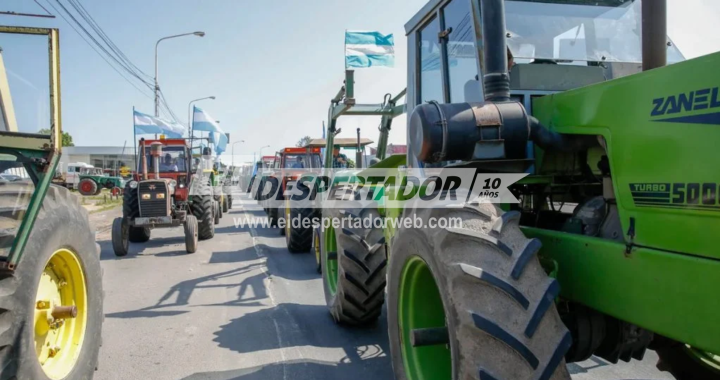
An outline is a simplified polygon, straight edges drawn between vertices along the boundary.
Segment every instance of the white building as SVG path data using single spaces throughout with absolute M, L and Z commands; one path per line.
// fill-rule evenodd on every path
M 133 146 L 119 147 L 95 146 L 75 146 L 73 147 L 63 147 L 61 159 L 58 168 L 58 173 L 66 173 L 67 168 L 67 164 L 82 162 L 99 168 L 103 168 L 106 172 L 115 173 L 123 166 L 127 166 L 134 169 L 135 167 L 135 149 Z

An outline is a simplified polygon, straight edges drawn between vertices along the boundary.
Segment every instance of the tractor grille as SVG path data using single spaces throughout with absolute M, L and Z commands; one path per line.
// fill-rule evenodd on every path
M 152 217 L 165 216 L 169 215 L 169 195 L 167 189 L 166 181 L 145 181 L 139 183 L 138 189 L 139 191 L 138 197 L 140 213 L 140 217 Z

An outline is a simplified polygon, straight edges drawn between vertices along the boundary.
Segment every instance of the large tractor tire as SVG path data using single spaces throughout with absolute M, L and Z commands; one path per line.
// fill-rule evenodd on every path
M 98 191 L 102 189 L 95 181 L 89 178 L 84 178 L 79 182 L 78 186 L 78 190 L 81 194 L 85 196 L 89 196 L 96 195 Z
M 137 188 L 133 189 L 126 185 L 123 195 L 123 217 L 129 221 L 139 216 L 138 193 Z M 142 243 L 146 242 L 150 239 L 151 233 L 150 228 L 128 226 L 128 241 L 135 243 Z
M 102 271 L 99 258 L 100 248 L 95 242 L 94 230 L 89 222 L 87 212 L 79 203 L 79 199 L 64 188 L 51 186 L 48 190 L 20 261 L 13 273 L 3 272 L 0 276 L 0 321 L 0 333 L 2 348 L 0 359 L 0 379 L 91 379 L 98 364 L 103 318 L 103 306 Z
M 518 227 L 519 212 L 504 213 L 493 204 L 469 204 L 462 208 L 406 209 L 402 217 L 420 218 L 426 227 L 432 219 L 449 221 L 454 218 L 462 221 L 462 227 L 408 228 L 402 224 L 393 238 L 388 277 L 388 323 L 392 362 L 396 379 L 530 379 L 549 380 L 570 379 L 563 357 L 572 343 L 571 335 L 560 319 L 554 303 L 559 291 L 559 283 L 547 275 L 536 256 L 541 245 L 539 240 L 526 238 Z
M 369 218 L 373 220 L 380 217 L 376 208 L 357 208 L 349 207 L 345 209 L 325 209 L 323 217 L 330 218 L 329 228 L 323 230 L 321 234 L 321 247 L 323 282 L 326 303 L 333 318 L 338 323 L 348 325 L 367 325 L 375 322 L 380 315 L 385 296 L 387 256 L 384 234 L 382 228 L 358 228 L 352 224 L 344 226 L 336 223 L 338 228 L 333 228 L 332 220 L 338 218 Z
M 213 207 L 214 213 L 213 211 L 214 224 L 217 225 L 220 223 L 220 207 L 219 202 L 215 201 L 213 201 Z
M 223 213 L 227 213 L 229 209 L 229 199 L 227 195 L 224 195 L 222 199 L 222 211 Z
M 291 202 L 290 200 L 286 200 L 284 215 L 284 233 L 288 250 L 292 253 L 299 253 L 310 252 L 313 241 L 313 229 L 311 223 L 315 211 L 310 202 L 300 201 Z
M 266 211 L 268 216 L 269 224 L 272 227 L 277 227 L 278 225 L 278 216 L 283 213 L 279 209 L 279 208 L 274 207 L 270 207 L 266 209 Z
M 662 337 L 656 336 L 653 342 L 659 341 L 661 347 L 657 348 L 656 352 L 659 358 L 657 366 L 661 371 L 666 371 L 673 375 L 677 380 L 716 380 L 720 379 L 720 355 L 716 355 L 698 350 L 679 342 Z
M 233 203 L 233 199 L 232 195 L 228 195 L 228 209 L 232 209 Z
M 213 238 L 215 234 L 214 219 L 214 207 L 215 203 L 212 196 L 211 189 L 202 179 L 195 179 L 192 181 L 200 181 L 196 184 L 193 184 L 193 194 L 191 195 L 192 199 L 190 210 L 192 214 L 197 218 L 198 224 L 198 236 L 199 240 L 205 240 Z

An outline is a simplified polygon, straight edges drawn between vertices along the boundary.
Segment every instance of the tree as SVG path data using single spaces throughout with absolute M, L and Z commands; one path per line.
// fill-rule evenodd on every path
M 70 147 L 74 146 L 73 139 L 71 135 L 67 132 L 63 132 L 62 135 L 62 146 L 65 147 Z M 49 135 L 51 134 L 51 130 L 47 128 L 38 131 L 39 134 Z
M 309 144 L 312 139 L 310 136 L 305 136 L 301 138 L 296 144 L 297 147 L 304 147 Z

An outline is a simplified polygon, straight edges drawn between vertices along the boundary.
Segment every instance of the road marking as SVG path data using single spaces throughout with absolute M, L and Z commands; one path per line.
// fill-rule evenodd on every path
M 273 306 L 277 309 L 278 305 L 273 294 L 273 286 L 272 288 L 273 279 L 267 270 L 267 257 L 259 245 L 259 238 L 257 238 L 257 232 L 251 223 L 246 226 L 248 226 L 252 240 L 254 250 L 259 259 L 264 259 L 265 265 L 260 268 L 268 281 L 267 290 L 268 297 L 269 297 Z M 286 363 L 288 360 L 285 354 L 285 347 L 276 317 L 272 317 L 277 339 L 278 341 L 280 354 L 282 359 L 283 379 L 288 380 L 288 375 L 286 369 Z M 241 208 L 246 219 L 249 217 L 245 206 L 245 202 L 241 201 Z M 305 359 L 301 351 L 298 347 L 292 347 L 295 351 L 300 359 Z M 282 308 L 289 321 L 293 321 L 290 314 L 286 309 Z

